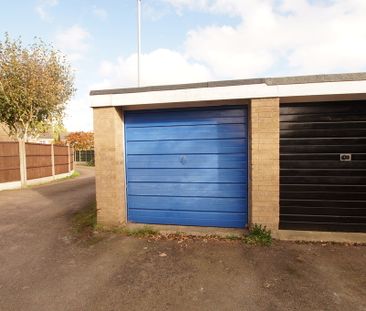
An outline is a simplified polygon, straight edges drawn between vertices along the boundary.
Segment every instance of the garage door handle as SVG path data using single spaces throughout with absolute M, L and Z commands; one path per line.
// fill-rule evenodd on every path
M 179 160 L 182 165 L 185 165 L 187 161 L 187 160 L 186 156 L 180 156 L 180 160 Z
M 352 159 L 352 155 L 350 154 L 340 154 L 340 161 L 351 161 Z

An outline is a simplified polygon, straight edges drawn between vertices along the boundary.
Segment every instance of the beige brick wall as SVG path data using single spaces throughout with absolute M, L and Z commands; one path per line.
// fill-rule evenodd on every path
M 279 220 L 279 98 L 272 98 L 270 99 L 252 99 L 250 106 L 250 118 L 249 122 L 250 126 L 250 201 L 249 220 L 250 224 L 261 224 L 266 226 L 274 232 L 277 232 Z
M 97 220 L 99 224 L 110 226 L 121 224 L 126 222 L 126 217 L 125 178 L 124 153 L 124 120 L 122 111 L 114 107 L 108 107 L 104 108 L 94 108 L 94 130 L 95 148 L 96 194 L 98 214 L 97 215 Z

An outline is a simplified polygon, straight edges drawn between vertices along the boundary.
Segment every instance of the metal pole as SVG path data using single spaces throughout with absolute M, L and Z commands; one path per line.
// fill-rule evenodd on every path
M 140 62 L 141 52 L 141 0 L 137 0 L 137 43 L 137 50 L 138 48 L 137 55 L 137 67 L 138 72 L 137 73 L 138 77 L 137 78 L 138 85 L 140 88 L 141 80 L 141 66 Z

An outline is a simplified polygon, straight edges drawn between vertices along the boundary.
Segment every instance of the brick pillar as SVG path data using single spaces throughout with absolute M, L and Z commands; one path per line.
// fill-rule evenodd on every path
M 97 210 L 97 220 L 99 224 L 110 226 L 126 223 L 125 174 L 124 157 L 124 120 L 123 113 L 114 107 L 93 108 L 94 118 L 94 133 L 95 155 L 96 188 Z
M 250 106 L 250 133 L 251 167 L 250 171 L 251 175 L 250 182 L 250 207 L 249 218 L 251 224 L 260 224 L 264 225 L 274 233 L 278 231 L 279 217 L 279 98 L 271 98 L 269 99 L 252 99 Z

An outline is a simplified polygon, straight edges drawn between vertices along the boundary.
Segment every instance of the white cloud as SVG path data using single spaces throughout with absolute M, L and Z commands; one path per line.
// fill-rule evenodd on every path
M 178 13 L 181 14 L 183 10 L 187 8 L 193 10 L 207 10 L 210 6 L 211 1 L 207 0 L 161 0 L 171 5 L 176 8 Z
M 37 13 L 42 20 L 47 21 L 51 21 L 52 19 L 48 12 L 48 9 L 52 7 L 57 6 L 59 2 L 58 0 L 39 0 L 35 8 L 36 13 Z
M 95 16 L 101 20 L 103 20 L 107 19 L 108 15 L 108 13 L 105 9 L 101 8 L 98 7 L 94 5 L 92 8 L 92 12 L 94 16 Z
M 185 54 L 190 60 L 204 63 L 218 78 L 234 78 L 265 75 L 275 73 L 279 71 L 283 74 L 302 74 L 361 71 L 366 69 L 366 28 L 364 24 L 366 13 L 366 1 L 358 0 L 336 0 L 332 1 L 326 0 L 313 1 L 299 0 L 240 0 L 162 0 L 171 4 L 181 12 L 185 10 L 195 10 L 207 13 L 239 17 L 241 21 L 235 25 L 207 26 L 191 30 L 187 35 L 185 46 Z
M 66 115 L 64 120 L 64 124 L 68 131 L 91 131 L 93 128 L 93 116 L 92 109 L 90 106 L 89 98 L 87 96 L 71 100 L 68 104 L 66 108 Z
M 147 2 L 148 3 L 143 2 L 142 12 L 143 16 L 142 19 L 146 18 L 154 22 L 159 20 L 165 16 L 169 13 L 166 7 L 157 7 L 154 5 L 152 5 Z
M 142 55 L 141 60 L 141 85 L 151 85 L 166 84 L 185 83 L 202 81 L 206 81 L 212 79 L 210 71 L 204 66 L 196 62 L 189 61 L 188 59 L 178 52 L 166 49 L 159 49 Z M 125 58 L 119 57 L 116 62 L 104 61 L 100 63 L 99 74 L 103 78 L 99 86 L 108 87 L 135 86 L 137 79 L 137 55 L 133 54 Z
M 85 55 L 89 48 L 89 41 L 91 37 L 90 33 L 86 30 L 78 25 L 74 25 L 61 32 L 56 36 L 56 43 L 57 47 L 61 49 L 65 53 L 66 53 L 71 61 L 75 61 L 83 59 Z

